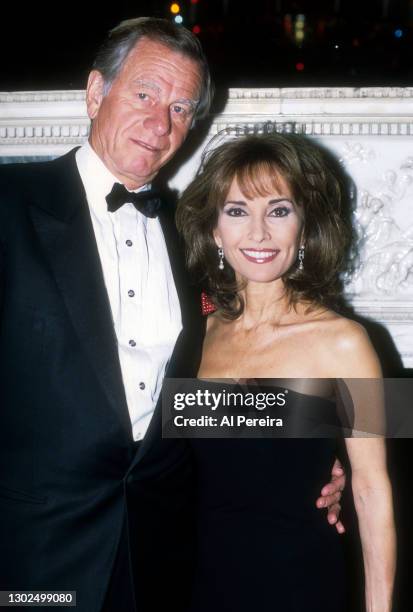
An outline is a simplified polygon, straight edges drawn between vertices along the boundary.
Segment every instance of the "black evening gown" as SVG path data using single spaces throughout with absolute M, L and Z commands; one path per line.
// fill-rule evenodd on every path
M 198 439 L 189 440 L 194 453 L 198 476 L 198 526 L 197 559 L 190 612 L 343 612 L 345 608 L 345 573 L 340 536 L 326 520 L 326 511 L 317 509 L 315 503 L 322 486 L 330 480 L 331 469 L 335 459 L 336 440 L 331 438 L 307 439 Z M 323 411 L 335 412 L 335 404 L 327 400 L 296 394 L 299 398 L 298 407 L 316 401 Z

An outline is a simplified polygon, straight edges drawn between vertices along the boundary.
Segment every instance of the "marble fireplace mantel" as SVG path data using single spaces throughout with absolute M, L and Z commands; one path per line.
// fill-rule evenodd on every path
M 355 183 L 357 195 L 355 222 L 359 236 L 360 262 L 347 288 L 349 297 L 359 313 L 384 325 L 390 332 L 406 367 L 413 368 L 413 88 L 384 88 L 230 89 L 222 111 L 212 118 L 204 137 L 190 157 L 170 180 L 171 187 L 181 190 L 191 179 L 199 164 L 202 151 L 212 137 L 220 138 L 224 131 L 264 131 L 268 122 L 276 122 L 276 129 L 301 132 L 317 139 L 335 154 Z M 0 92 L 0 158 L 3 163 L 48 158 L 62 154 L 86 139 L 89 128 L 83 91 Z

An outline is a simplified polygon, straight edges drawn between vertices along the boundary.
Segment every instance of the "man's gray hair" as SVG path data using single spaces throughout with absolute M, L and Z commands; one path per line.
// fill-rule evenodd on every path
M 124 21 L 110 31 L 107 38 L 99 49 L 92 68 L 97 70 L 102 74 L 105 84 L 105 96 L 122 68 L 129 54 L 140 40 L 144 38 L 159 42 L 174 51 L 180 53 L 194 61 L 200 66 L 201 86 L 199 99 L 194 118 L 201 118 L 207 115 L 212 101 L 213 93 L 213 87 L 208 64 L 199 40 L 188 30 L 182 26 L 178 26 L 165 19 L 146 17 L 141 17 Z

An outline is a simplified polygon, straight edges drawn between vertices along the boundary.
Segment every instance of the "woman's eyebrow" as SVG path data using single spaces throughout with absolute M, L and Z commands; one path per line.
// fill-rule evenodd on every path
M 267 202 L 271 205 L 276 204 L 282 202 L 288 202 L 293 205 L 293 201 L 290 198 L 286 197 L 281 197 L 279 198 L 273 198 Z M 225 204 L 234 204 L 247 206 L 247 202 L 246 201 L 238 200 L 227 200 L 226 199 Z
M 275 204 L 281 202 L 288 202 L 292 204 L 293 204 L 293 202 L 290 198 L 286 197 L 279 197 L 281 198 L 272 199 L 267 203 L 271 204 Z

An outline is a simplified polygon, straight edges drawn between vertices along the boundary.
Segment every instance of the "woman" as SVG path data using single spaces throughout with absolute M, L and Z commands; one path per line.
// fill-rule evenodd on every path
M 340 173 L 328 154 L 302 136 L 274 134 L 244 137 L 221 145 L 210 154 L 195 180 L 184 192 L 177 213 L 177 224 L 186 241 L 189 266 L 208 282 L 208 293 L 216 309 L 208 318 L 199 379 L 290 379 L 291 396 L 318 405 L 323 411 L 336 411 L 332 401 L 340 388 L 333 379 L 345 379 L 353 399 L 353 429 L 381 434 L 382 409 L 375 382 L 381 377 L 379 361 L 362 326 L 336 313 L 341 295 L 341 278 L 351 245 L 352 231 Z M 199 543 L 192 612 L 215 611 L 337 612 L 344 609 L 345 583 L 339 539 L 325 524 L 311 503 L 319 482 L 326 477 L 335 453 L 334 440 L 192 439 L 199 475 Z M 366 607 L 368 612 L 390 612 L 395 564 L 395 542 L 391 490 L 387 473 L 384 440 L 377 436 L 362 439 L 346 438 L 346 446 L 352 469 L 352 486 L 364 556 Z M 365 406 L 365 385 L 353 380 L 370 378 L 369 390 L 377 396 Z M 306 490 L 294 490 L 295 476 L 306 481 Z M 291 508 L 285 508 L 282 501 L 287 495 L 296 500 Z

